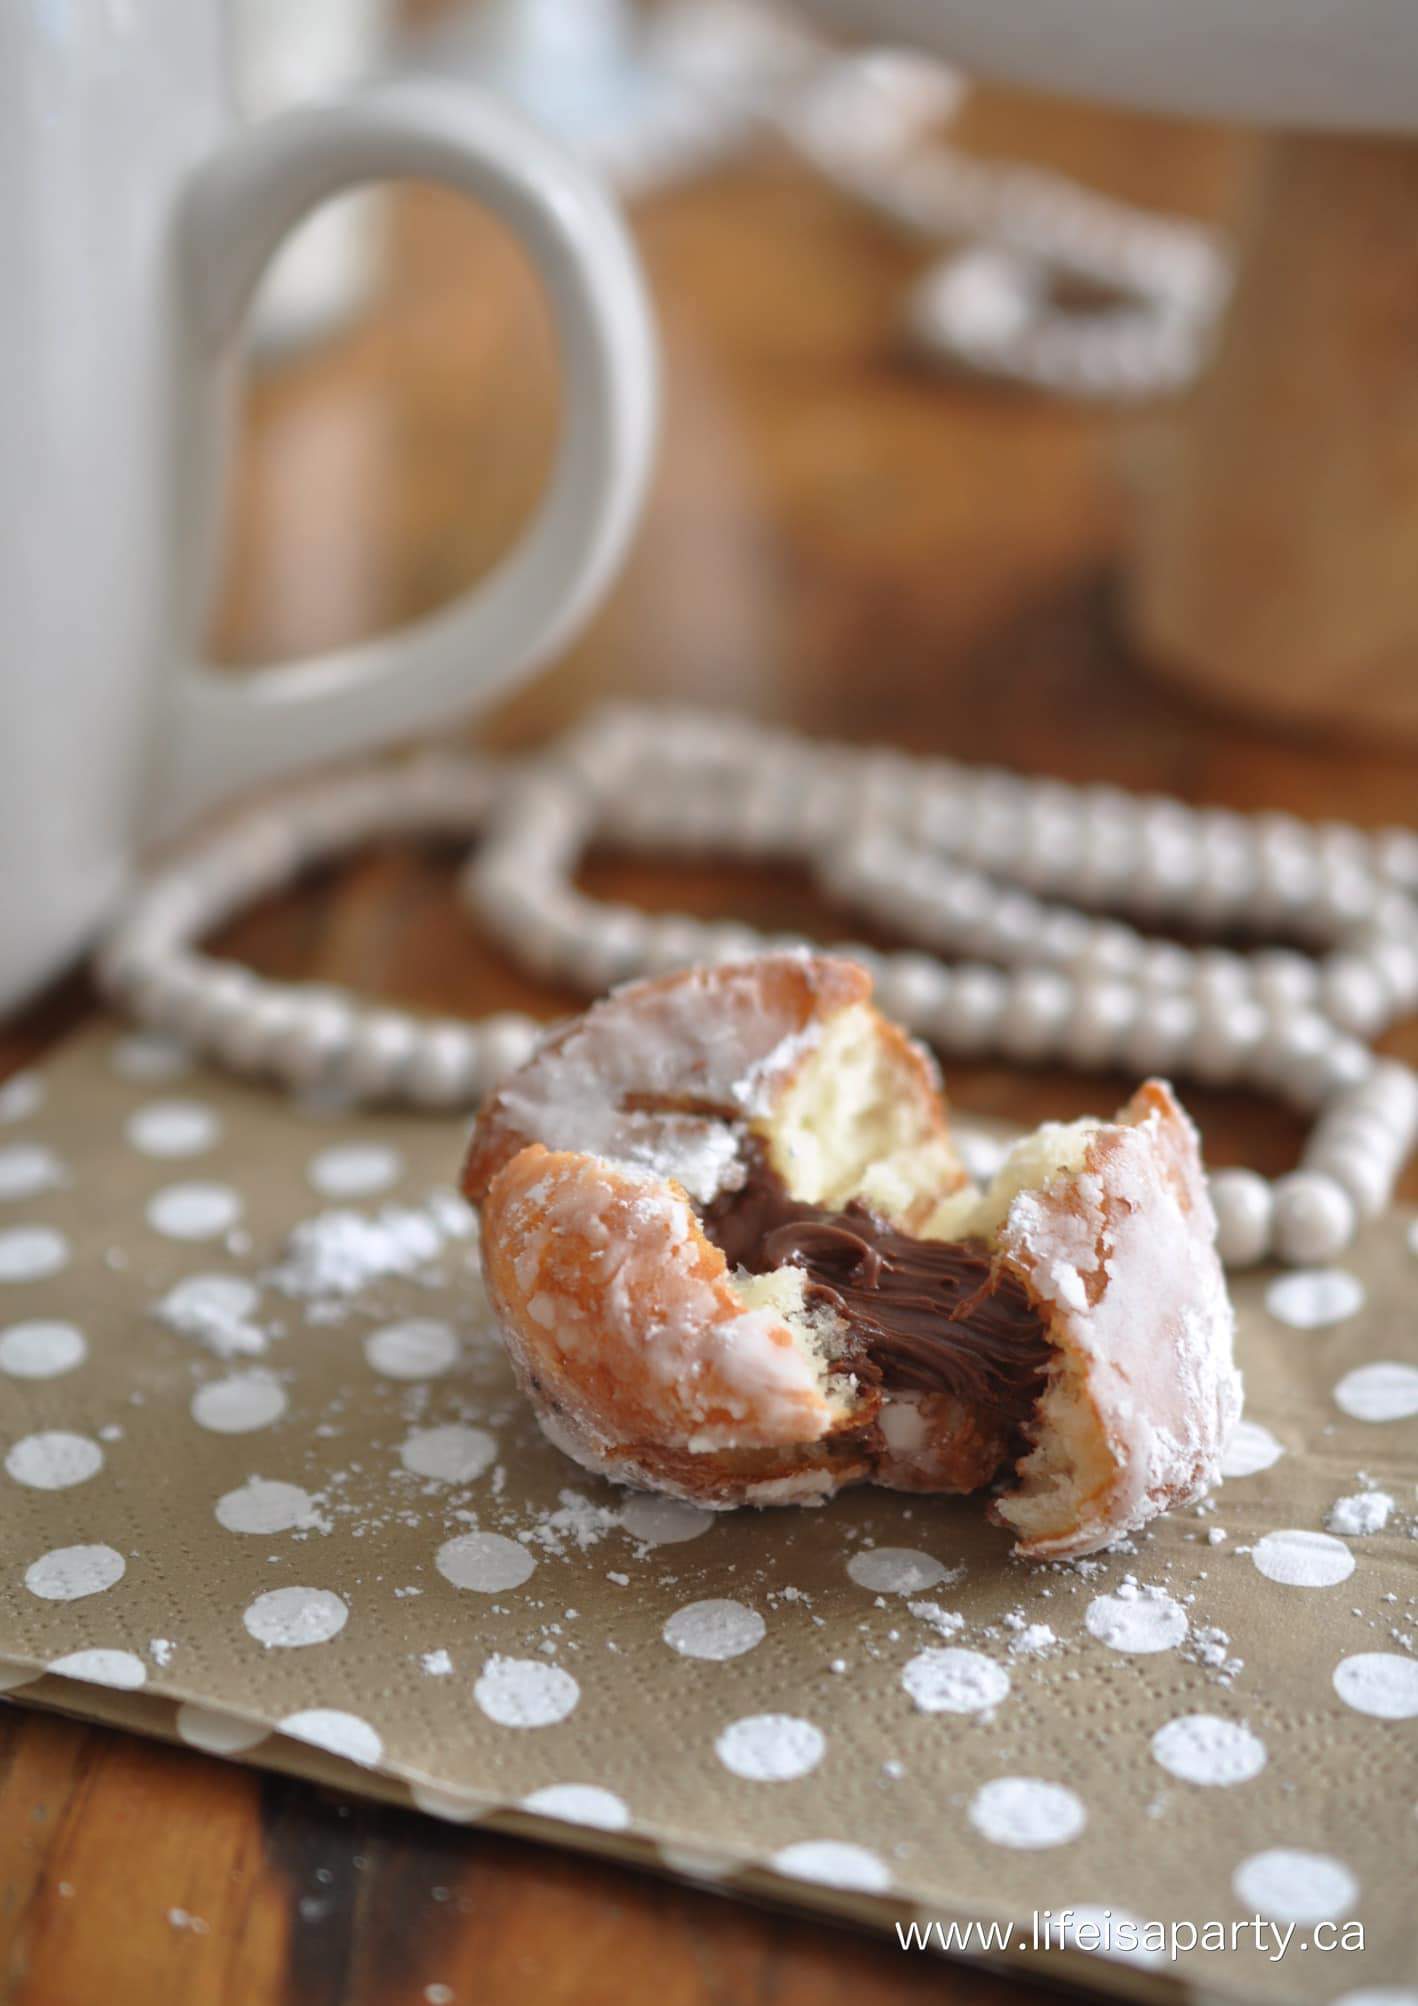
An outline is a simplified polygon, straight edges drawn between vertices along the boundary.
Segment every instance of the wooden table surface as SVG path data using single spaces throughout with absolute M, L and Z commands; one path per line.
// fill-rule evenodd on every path
M 901 286 L 921 256 L 833 198 L 791 163 L 766 150 L 639 208 L 636 220 L 664 323 L 668 394 L 665 443 L 649 515 L 625 578 L 572 655 L 500 713 L 482 735 L 501 746 L 531 744 L 606 691 L 711 700 L 850 739 L 888 742 L 1222 803 L 1376 822 L 1413 817 L 1418 769 L 1409 759 L 1294 741 L 1193 709 L 1148 678 L 1115 638 L 1112 580 L 1128 522 L 1127 483 L 1149 452 L 1149 426 L 930 375 L 900 354 L 893 326 Z M 0 1723 L 0 1995 L 23 2006 L 127 2006 L 179 1999 L 197 2006 L 418 2006 L 426 2000 L 634 2006 L 1030 2001 L 1056 1995 L 568 1855 L 322 1794 L 291 1781 L 9 1707 Z M 526 515 L 554 437 L 553 369 L 532 284 L 508 246 L 449 200 L 418 190 L 396 212 L 396 281 L 378 314 L 336 348 L 267 376 L 253 393 L 218 631 L 225 656 L 244 664 L 354 637 L 432 606 L 481 568 Z M 221 945 L 266 967 L 454 1012 L 528 1004 L 552 1013 L 572 999 L 532 989 L 471 936 L 451 895 L 451 862 L 396 844 L 267 905 L 230 930 Z M 981 146 L 1045 158 L 1143 200 L 1211 212 L 1235 197 L 1245 149 L 1215 135 L 982 94 L 968 121 Z M 710 868 L 669 871 L 593 863 L 587 881 L 626 896 L 781 924 L 831 925 L 792 878 Z M 1125 1083 L 985 1066 L 952 1069 L 954 1096 L 981 1111 L 1029 1120 L 1115 1104 Z M 1285 1169 L 1300 1139 L 1296 1121 L 1258 1098 L 1194 1095 L 1213 1158 Z M 0 1035 L 0 1071 L 33 1058 L 94 1006 L 77 976 Z M 171 1925 L 174 1907 L 203 1919 L 202 1933 Z M 1411 1025 L 1392 1047 L 1418 1057 Z

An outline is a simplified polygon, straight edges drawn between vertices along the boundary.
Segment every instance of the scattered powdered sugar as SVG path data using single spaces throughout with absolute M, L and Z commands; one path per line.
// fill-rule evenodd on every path
M 579 1551 L 588 1551 L 622 1524 L 622 1514 L 610 1507 L 598 1505 L 581 1493 L 568 1488 L 560 1491 L 558 1507 L 538 1516 L 536 1522 L 521 1535 L 524 1540 L 559 1558 L 573 1548 Z M 627 1517 L 630 1509 L 628 1505 L 623 1511 Z M 671 1504 L 675 1500 L 659 1500 Z
M 1011 1631 L 1009 1650 L 1013 1657 L 1036 1658 L 1046 1656 L 1057 1647 L 1059 1640 L 1051 1625 L 1044 1623 L 1032 1623 L 1007 1616 L 1004 1620 L 1006 1628 Z
M 341 1321 L 362 1291 L 380 1280 L 411 1279 L 432 1285 L 441 1278 L 435 1267 L 450 1242 L 466 1241 L 475 1234 L 474 1214 L 455 1193 L 437 1192 L 421 1207 L 387 1206 L 372 1214 L 341 1208 L 321 1213 L 299 1223 L 288 1237 L 283 1260 L 266 1274 L 265 1281 L 284 1295 L 304 1302 L 311 1321 Z
M 264 1354 L 268 1345 L 268 1332 L 251 1318 L 260 1300 L 260 1290 L 245 1277 L 218 1273 L 202 1273 L 183 1278 L 155 1305 L 154 1312 L 159 1321 L 180 1334 L 192 1338 L 221 1358 Z
M 923 1599 L 907 1603 L 909 1613 L 925 1623 L 942 1637 L 950 1637 L 958 1634 L 965 1626 L 965 1618 L 961 1613 L 947 1609 L 939 1603 Z
M 1391 1494 L 1376 1490 L 1339 1498 L 1330 1509 L 1325 1522 L 1330 1533 L 1351 1537 L 1371 1535 L 1383 1531 L 1396 1504 Z
M 421 1669 L 429 1676 L 441 1677 L 451 1675 L 453 1668 L 453 1662 L 447 1649 L 435 1649 L 423 1653 L 420 1658 Z
M 1178 1653 L 1186 1660 L 1214 1673 L 1218 1683 L 1229 1686 L 1244 1667 L 1244 1659 L 1230 1655 L 1229 1649 L 1231 1641 L 1229 1633 L 1215 1626 L 1195 1625 Z

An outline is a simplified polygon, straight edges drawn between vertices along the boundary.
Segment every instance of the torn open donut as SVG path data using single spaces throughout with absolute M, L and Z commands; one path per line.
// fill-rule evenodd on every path
M 1165 1084 L 1148 1083 L 1114 1122 L 1049 1125 L 1018 1143 L 985 1193 L 972 1186 L 952 1145 L 935 1062 L 871 1006 L 869 976 L 851 961 L 784 952 L 626 986 L 556 1033 L 487 1103 L 474 1130 L 463 1186 L 482 1214 L 485 1278 L 516 1370 L 550 1439 L 585 1466 L 622 1481 L 718 1506 L 816 1501 L 845 1485 L 868 1482 L 917 1491 L 995 1490 L 991 1511 L 1029 1557 L 1082 1555 L 1202 1493 L 1240 1406 L 1231 1319 L 1194 1131 Z

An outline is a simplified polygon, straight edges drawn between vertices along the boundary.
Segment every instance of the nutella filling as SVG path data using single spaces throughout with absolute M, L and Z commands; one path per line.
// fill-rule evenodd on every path
M 950 1393 L 971 1406 L 982 1419 L 1015 1429 L 1028 1418 L 1041 1390 L 1050 1355 L 1042 1321 L 1019 1280 L 996 1262 L 983 1241 L 921 1242 L 886 1223 L 857 1200 L 839 1212 L 793 1200 L 759 1141 L 748 1143 L 746 1182 L 715 1200 L 703 1216 L 704 1231 L 733 1265 L 759 1275 L 791 1263 L 806 1271 L 808 1301 L 827 1304 L 850 1326 L 852 1343 L 840 1366 L 891 1387 Z

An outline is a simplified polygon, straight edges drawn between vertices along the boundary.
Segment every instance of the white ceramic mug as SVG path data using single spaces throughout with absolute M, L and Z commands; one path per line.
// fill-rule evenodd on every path
M 655 342 L 639 268 L 618 216 L 583 173 L 511 113 L 463 88 L 399 81 L 239 130 L 228 106 L 222 0 L 2 0 L 0 21 L 0 1008 L 20 1000 L 82 947 L 117 899 L 142 848 L 245 785 L 411 733 L 484 701 L 551 654 L 595 602 L 623 553 L 642 497 L 656 422 Z M 453 606 L 391 637 L 246 677 L 219 674 L 200 661 L 198 637 L 211 583 L 238 324 L 267 259 L 312 206 L 356 183 L 413 177 L 449 185 L 489 208 L 520 238 L 547 294 L 565 377 L 560 452 L 543 505 L 519 546 Z

